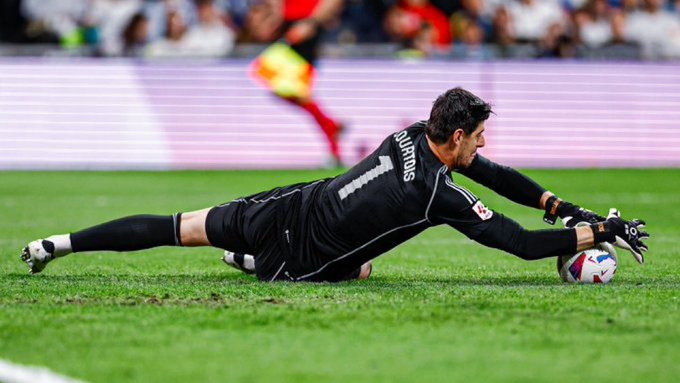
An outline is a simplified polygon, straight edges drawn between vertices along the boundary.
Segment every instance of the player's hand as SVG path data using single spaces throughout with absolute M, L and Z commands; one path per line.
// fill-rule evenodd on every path
M 593 224 L 594 223 L 603 222 L 607 219 L 589 210 L 580 207 L 575 205 L 571 205 L 573 208 L 565 216 L 561 217 L 561 219 L 565 227 L 572 228 L 581 223 Z
M 642 230 L 645 226 L 645 222 L 641 220 L 635 219 L 631 221 L 626 221 L 620 218 L 620 214 L 617 209 L 611 208 L 606 221 L 596 228 L 606 231 L 612 242 L 617 247 L 630 251 L 638 263 L 643 264 L 644 262 L 643 252 L 648 251 L 648 247 L 641 241 L 650 237 L 648 233 Z
M 285 35 L 285 38 L 290 45 L 296 45 L 301 43 L 313 37 L 317 30 L 319 26 L 318 22 L 314 19 L 311 18 L 298 21 L 289 28 Z

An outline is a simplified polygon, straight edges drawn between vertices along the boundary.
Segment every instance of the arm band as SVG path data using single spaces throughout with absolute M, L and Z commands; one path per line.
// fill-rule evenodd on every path
M 522 227 L 516 222 L 498 213 L 496 213 L 493 220 L 484 232 L 477 236 L 474 240 L 486 246 L 502 250 L 510 253 L 525 260 L 533 260 L 562 255 L 572 254 L 576 252 L 577 244 L 576 230 L 572 229 L 552 230 L 539 230 L 533 231 L 527 230 Z
M 529 207 L 540 208 L 540 199 L 546 190 L 539 185 L 533 180 L 510 167 L 497 164 L 477 154 L 471 165 L 466 169 L 462 169 L 460 173 L 489 188 L 512 201 Z

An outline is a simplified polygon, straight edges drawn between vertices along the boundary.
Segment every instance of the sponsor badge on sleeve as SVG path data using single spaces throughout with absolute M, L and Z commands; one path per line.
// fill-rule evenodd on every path
M 487 220 L 491 218 L 493 214 L 492 210 L 488 209 L 481 201 L 482 200 L 478 200 L 472 207 L 473 211 L 483 220 Z

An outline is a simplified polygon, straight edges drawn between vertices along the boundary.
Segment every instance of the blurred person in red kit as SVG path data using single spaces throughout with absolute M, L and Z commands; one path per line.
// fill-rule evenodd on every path
M 325 24 L 333 20 L 340 13 L 344 0 L 264 0 L 251 10 L 250 20 L 246 22 L 246 27 L 249 37 L 262 41 L 271 41 L 278 40 L 287 44 L 313 67 L 315 68 L 319 53 L 319 48 Z M 321 108 L 311 93 L 302 95 L 287 95 L 274 92 L 274 94 L 305 111 L 312 117 L 323 133 L 328 144 L 331 157 L 330 166 L 339 166 L 341 162 L 339 143 L 339 135 L 343 129 L 343 125 Z M 262 23 L 256 20 L 268 21 Z M 313 70 L 310 75 L 315 75 Z

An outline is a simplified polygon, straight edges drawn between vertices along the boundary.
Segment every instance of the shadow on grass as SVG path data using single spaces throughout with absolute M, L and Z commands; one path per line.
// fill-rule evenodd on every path
M 416 284 L 420 285 L 427 284 L 446 286 L 489 286 L 524 287 L 558 286 L 566 284 L 557 277 L 543 276 L 530 276 L 522 275 L 518 276 L 508 275 L 499 275 L 480 277 L 462 275 L 450 276 L 427 275 L 423 276 L 418 276 L 403 278 L 393 276 L 375 277 L 374 282 L 383 285 Z
M 71 284 L 83 282 L 86 283 L 95 283 L 104 282 L 116 283 L 124 281 L 131 282 L 156 283 L 163 283 L 174 282 L 179 284 L 229 282 L 244 283 L 250 281 L 256 282 L 256 278 L 236 273 L 194 274 L 156 274 L 150 275 L 128 274 L 93 274 L 95 273 L 56 275 L 43 274 L 35 275 L 30 275 L 22 273 L 7 273 L 4 278 L 7 281 L 13 281 L 44 283 L 64 283 Z
M 392 275 L 382 275 L 374 276 L 365 281 L 354 281 L 335 283 L 300 283 L 280 282 L 270 283 L 260 282 L 253 276 L 229 272 L 228 273 L 192 274 L 163 274 L 147 275 L 125 274 L 95 274 L 91 273 L 83 274 L 55 275 L 44 274 L 36 275 L 29 275 L 21 273 L 9 273 L 3 278 L 5 283 L 53 284 L 58 285 L 92 285 L 96 286 L 115 285 L 123 283 L 130 285 L 167 285 L 182 286 L 213 285 L 218 284 L 226 286 L 232 285 L 236 286 L 249 285 L 278 287 L 295 286 L 303 286 L 307 288 L 335 286 L 342 287 L 355 287 L 365 289 L 379 289 L 388 288 L 392 289 L 420 287 L 435 285 L 440 287 L 449 286 L 488 286 L 521 287 L 566 286 L 558 277 L 527 275 L 514 276 L 510 275 L 498 275 L 482 277 L 464 276 L 416 275 L 412 276 Z
M 481 277 L 472 275 L 447 275 L 425 274 L 403 275 L 396 274 L 380 275 L 373 275 L 369 280 L 332 283 L 301 283 L 279 282 L 270 283 L 258 281 L 255 276 L 242 274 L 230 271 L 224 272 L 193 274 L 122 274 L 96 273 L 52 275 L 48 274 L 30 275 L 22 273 L 8 273 L 3 276 L 0 285 L 5 284 L 24 283 L 22 284 L 88 285 L 99 286 L 124 284 L 131 285 L 161 285 L 184 286 L 217 285 L 226 287 L 251 286 L 257 286 L 277 288 L 294 288 L 298 286 L 307 288 L 336 286 L 340 288 L 380 289 L 387 288 L 393 289 L 434 286 L 443 287 L 472 287 L 476 286 L 519 287 L 540 287 L 573 286 L 563 282 L 555 275 L 522 275 L 498 274 Z M 653 281 L 627 278 L 625 281 L 615 280 L 611 285 L 639 286 Z

